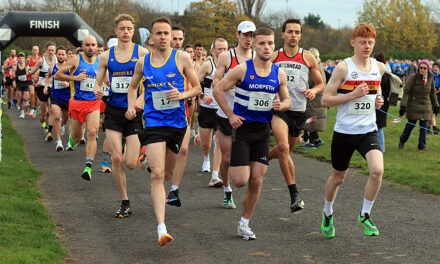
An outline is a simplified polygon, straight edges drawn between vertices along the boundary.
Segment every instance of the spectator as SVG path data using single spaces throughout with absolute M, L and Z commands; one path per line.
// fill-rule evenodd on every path
M 383 152 L 385 152 L 385 141 L 383 129 L 386 125 L 387 121 L 387 114 L 384 112 L 388 112 L 389 105 L 388 98 L 390 94 L 390 77 L 391 71 L 387 66 L 385 72 L 381 79 L 381 83 L 380 83 L 382 94 L 384 101 L 384 103 L 380 109 L 381 110 L 376 110 L 376 124 L 378 128 L 378 132 L 377 132 L 381 146 Z M 382 52 L 375 55 L 374 58 L 378 61 L 383 63 L 387 65 L 385 58 L 385 54 L 386 53 Z
M 401 66 L 396 66 L 396 68 L 394 72 L 393 73 L 397 76 L 402 79 L 404 76 L 404 74 L 400 67 Z
M 435 62 L 432 67 L 432 72 L 434 76 L 434 86 L 436 90 L 436 93 L 437 101 L 439 101 L 440 89 L 440 64 L 439 62 Z M 439 134 L 440 130 L 439 129 L 436 125 L 436 120 L 435 118 L 436 116 L 433 111 L 431 120 L 429 122 L 428 128 L 429 130 L 430 129 L 432 125 L 434 132 L 435 130 L 434 134 Z M 432 131 L 428 130 L 428 132 L 426 133 L 430 133 Z
M 405 142 L 408 140 L 415 123 L 419 120 L 419 126 L 421 127 L 419 137 L 418 150 L 426 150 L 426 131 L 431 115 L 433 108 L 435 113 L 438 113 L 439 109 L 439 105 L 436 96 L 434 84 L 434 76 L 430 71 L 430 61 L 427 59 L 423 59 L 418 65 L 418 69 L 417 73 L 410 76 L 406 82 L 404 88 L 404 92 L 399 113 L 401 117 L 406 111 L 406 116 L 409 122 L 407 123 L 401 136 L 400 137 L 399 148 L 403 150 Z
M 411 75 L 416 73 L 417 69 L 417 65 L 415 60 L 412 60 L 410 66 L 408 67 L 407 76 L 409 77 Z

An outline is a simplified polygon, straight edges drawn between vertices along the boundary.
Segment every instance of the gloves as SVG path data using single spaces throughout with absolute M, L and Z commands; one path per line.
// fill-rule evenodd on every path
M 406 107 L 405 106 L 401 106 L 399 112 L 399 117 L 404 115 L 406 111 Z

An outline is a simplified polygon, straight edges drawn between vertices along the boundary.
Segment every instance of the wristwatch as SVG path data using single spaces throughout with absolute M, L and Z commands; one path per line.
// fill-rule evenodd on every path
M 199 95 L 200 99 L 203 99 L 204 95 L 204 93 L 203 93 Z

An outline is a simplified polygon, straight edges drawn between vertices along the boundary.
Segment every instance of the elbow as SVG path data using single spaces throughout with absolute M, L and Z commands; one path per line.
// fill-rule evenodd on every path
M 321 106 L 324 107 L 329 107 L 330 106 L 327 101 L 325 97 L 324 96 L 321 100 Z

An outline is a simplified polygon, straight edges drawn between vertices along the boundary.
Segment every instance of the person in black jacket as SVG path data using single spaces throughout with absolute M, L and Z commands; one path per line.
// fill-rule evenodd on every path
M 384 103 L 380 109 L 376 109 L 376 124 L 378 128 L 378 132 L 377 133 L 379 137 L 380 145 L 381 143 L 382 152 L 385 152 L 385 140 L 384 135 L 383 128 L 386 127 L 387 119 L 387 114 L 384 112 L 388 112 L 389 105 L 388 98 L 390 94 L 390 77 L 391 77 L 389 72 L 385 71 L 385 72 L 382 77 L 380 85 L 381 85 L 382 95 L 384 98 Z M 385 54 L 386 53 L 382 52 L 375 55 L 374 58 L 378 61 L 383 63 L 386 64 Z

